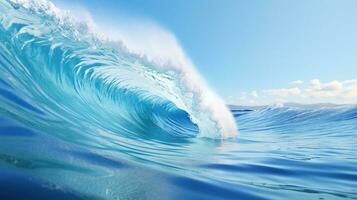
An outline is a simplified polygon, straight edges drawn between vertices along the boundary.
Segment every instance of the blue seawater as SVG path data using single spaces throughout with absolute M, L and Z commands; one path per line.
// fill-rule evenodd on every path
M 216 106 L 222 102 L 185 86 L 186 72 L 175 68 L 156 67 L 154 63 L 142 56 L 131 53 L 123 45 L 103 40 L 91 34 L 86 25 L 72 22 L 64 16 L 60 16 L 50 4 L 39 1 L 20 1 L 0 0 L 0 199 L 217 199 L 357 199 L 357 105 L 305 105 L 289 104 L 277 106 L 251 107 L 230 106 L 229 116 L 225 106 Z M 235 137 L 238 130 L 231 123 L 232 118 L 239 126 L 239 135 Z

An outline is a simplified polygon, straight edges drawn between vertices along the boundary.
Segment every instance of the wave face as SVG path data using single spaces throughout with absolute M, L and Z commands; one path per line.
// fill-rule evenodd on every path
M 356 139 L 357 121 L 357 107 L 350 105 L 339 106 L 331 105 L 292 105 L 257 107 L 245 107 L 231 106 L 230 110 L 208 89 L 188 62 L 157 62 L 134 52 L 120 42 L 103 39 L 85 23 L 77 22 L 46 1 L 14 1 L 0 0 L 0 199 L 347 199 L 356 199 L 357 177 L 357 143 Z M 235 138 L 237 131 L 236 122 L 240 124 L 240 136 Z

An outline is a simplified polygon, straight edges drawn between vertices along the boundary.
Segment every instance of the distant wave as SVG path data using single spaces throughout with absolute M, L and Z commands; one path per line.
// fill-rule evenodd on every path
M 253 107 L 233 107 L 231 108 L 234 115 L 242 124 L 249 125 L 250 129 L 259 130 L 263 128 L 275 130 L 284 129 L 290 127 L 300 128 L 304 126 L 309 127 L 316 125 L 323 126 L 329 126 L 333 123 L 346 122 L 355 122 L 357 119 L 357 105 L 320 105 L 288 104 L 286 105 L 282 104 L 275 106 L 261 106 L 256 109 Z M 343 130 L 343 124 L 338 127 Z M 351 124 L 345 124 L 349 126 Z
M 14 117 L 38 127 L 57 121 L 65 121 L 80 129 L 75 123 L 83 123 L 100 132 L 106 132 L 119 133 L 125 135 L 152 134 L 167 134 L 180 137 L 197 137 L 224 138 L 235 137 L 237 133 L 236 122 L 222 100 L 208 89 L 190 64 L 184 62 L 177 64 L 169 61 L 158 63 L 148 59 L 145 55 L 135 54 L 129 47 L 125 46 L 119 41 L 113 41 L 102 38 L 84 22 L 79 22 L 47 1 L 13 0 L 1 0 L 0 6 L 0 75 L 2 95 L 1 108 Z

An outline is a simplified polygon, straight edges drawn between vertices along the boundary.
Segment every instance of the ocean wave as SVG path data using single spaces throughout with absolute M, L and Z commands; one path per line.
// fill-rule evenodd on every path
M 257 108 L 252 107 L 248 109 L 232 109 L 233 114 L 239 121 L 241 123 L 245 125 L 249 125 L 249 129 L 256 130 L 272 130 L 276 131 L 280 129 L 286 131 L 286 128 L 303 128 L 304 126 L 309 127 L 316 125 L 328 127 L 334 124 L 338 124 L 341 130 L 345 125 L 350 127 L 350 124 L 354 124 L 357 117 L 357 105 L 342 105 L 318 104 L 314 105 L 294 104 L 280 104 L 282 105 L 265 106 Z M 343 125 L 339 122 L 345 123 Z M 307 131 L 309 134 L 311 131 Z
M 169 60 L 157 62 L 132 50 L 122 42 L 105 39 L 85 22 L 77 21 L 66 12 L 61 11 L 50 2 L 37 0 L 14 0 L 0 2 L 0 43 L 1 80 L 5 85 L 10 85 L 12 89 L 4 88 L 7 92 L 16 96 L 38 111 L 47 115 L 43 117 L 36 112 L 27 112 L 28 109 L 12 112 L 16 108 L 14 102 L 4 101 L 2 108 L 6 108 L 8 112 L 20 116 L 31 115 L 29 122 L 46 124 L 48 119 L 67 121 L 71 123 L 78 123 L 81 119 L 89 124 L 94 124 L 103 132 L 110 130 L 116 133 L 125 134 L 147 134 L 154 131 L 176 136 L 192 137 L 227 138 L 236 136 L 237 132 L 236 122 L 222 100 L 211 91 L 193 68 L 189 62 L 173 62 Z

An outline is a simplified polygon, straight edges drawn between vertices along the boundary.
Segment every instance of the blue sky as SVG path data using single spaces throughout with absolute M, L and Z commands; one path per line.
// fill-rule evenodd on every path
M 80 8 L 89 12 L 95 23 L 113 27 L 121 26 L 126 23 L 132 26 L 140 26 L 139 20 L 147 20 L 155 23 L 174 34 L 181 46 L 210 86 L 221 96 L 229 102 L 247 104 L 261 104 L 279 101 L 295 101 L 305 103 L 327 102 L 340 103 L 352 103 L 357 102 L 357 39 L 357 1 L 335 0 L 293 0 L 289 1 L 273 0 L 257 0 L 251 1 L 227 0 L 221 1 L 213 0 L 177 1 L 151 0 L 146 1 L 140 0 L 121 1 L 117 0 L 96 1 L 92 0 L 58 0 L 53 2 L 60 7 L 64 5 Z

